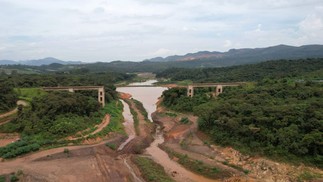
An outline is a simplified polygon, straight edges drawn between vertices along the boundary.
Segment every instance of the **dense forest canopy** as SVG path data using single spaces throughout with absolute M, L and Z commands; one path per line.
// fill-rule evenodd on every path
M 257 81 L 261 80 L 265 78 L 275 78 L 277 79 L 287 77 L 295 77 L 299 76 L 301 78 L 306 77 L 309 73 L 312 79 L 323 79 L 323 58 L 319 58 L 317 59 L 288 60 L 269 61 L 257 64 L 246 65 L 229 67 L 219 68 L 208 68 L 192 69 L 176 68 L 168 69 L 164 71 L 157 73 L 157 78 L 167 78 L 171 81 L 191 80 L 195 82 L 226 82 L 249 81 Z
M 134 76 L 133 74 L 127 74 L 111 72 L 97 73 L 91 73 L 86 70 L 81 69 L 70 72 L 58 72 L 47 74 L 24 74 L 14 73 L 9 75 L 4 73 L 0 74 L 0 99 L 7 102 L 0 102 L 0 109 L 6 110 L 15 106 L 17 98 L 23 99 L 31 103 L 26 107 L 18 107 L 18 112 L 12 121 L 0 126 L 0 133 L 7 133 L 18 132 L 21 136 L 20 140 L 4 147 L 0 147 L 0 157 L 5 158 L 11 158 L 26 153 L 40 149 L 42 147 L 50 147 L 54 145 L 66 145 L 65 137 L 74 135 L 78 132 L 87 129 L 93 129 L 95 125 L 101 123 L 105 115 L 110 111 L 110 107 L 116 104 L 114 100 L 118 98 L 114 84 L 118 82 L 123 82 L 131 80 Z M 77 91 L 73 94 L 66 91 L 46 92 L 40 87 L 69 86 L 82 86 L 84 85 L 97 85 L 104 86 L 106 94 L 105 97 L 107 103 L 105 107 L 101 108 L 97 98 L 97 91 Z M 112 120 L 113 124 L 106 127 L 101 131 L 106 133 L 112 130 L 120 130 L 119 121 Z
M 286 60 L 272 61 L 251 65 L 246 65 L 222 68 L 189 69 L 175 68 L 161 72 L 156 76 L 168 78 L 172 81 L 190 80 L 194 82 L 218 82 L 253 81 L 238 87 L 225 87 L 223 93 L 217 97 L 212 97 L 213 88 L 194 89 L 194 97 L 191 98 L 186 96 L 186 89 L 175 88 L 164 91 L 163 96 L 163 104 L 169 108 L 177 111 L 186 112 L 194 112 L 199 118 L 199 129 L 203 131 L 209 135 L 213 141 L 219 144 L 233 146 L 242 151 L 269 156 L 281 159 L 284 158 L 290 161 L 300 161 L 312 164 L 322 168 L 323 160 L 323 83 L 323 59 L 308 59 L 304 60 Z
M 1 82 L 0 80 L 0 113 L 2 113 L 8 111 L 13 108 L 16 107 L 17 95 L 14 91 L 13 89 L 13 85 L 8 82 Z
M 70 74 L 58 72 L 50 74 L 22 74 L 0 75 L 0 81 L 5 80 L 12 83 L 16 87 L 39 87 L 64 86 L 69 86 L 74 85 L 72 86 L 95 85 L 107 85 L 122 81 L 128 80 L 134 77 L 134 75 L 130 74 L 117 73 L 113 72 L 97 73 L 88 73 L 85 71 L 76 71 L 73 73 L 68 73 Z
M 163 104 L 174 110 L 188 112 L 194 112 L 200 119 L 198 128 L 211 136 L 212 140 L 219 144 L 233 146 L 243 151 L 275 157 L 286 157 L 290 161 L 296 159 L 322 167 L 323 161 L 323 104 L 323 84 L 319 82 L 303 81 L 297 81 L 286 79 L 265 79 L 256 83 L 250 83 L 243 86 L 235 87 L 227 87 L 221 95 L 216 98 L 209 97 L 211 90 L 205 89 L 197 90 L 192 98 L 186 96 L 186 89 L 172 89 L 164 91 L 163 96 L 164 99 Z

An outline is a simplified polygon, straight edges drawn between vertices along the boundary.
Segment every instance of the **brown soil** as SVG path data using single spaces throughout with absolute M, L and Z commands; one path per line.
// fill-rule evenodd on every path
M 103 142 L 102 143 L 90 146 L 78 146 L 57 148 L 39 152 L 32 154 L 10 161 L 1 162 L 0 167 L 0 174 L 8 174 L 12 172 L 16 172 L 18 170 L 22 170 L 24 174 L 22 181 L 111 181 L 112 178 L 115 181 L 131 181 L 134 179 L 121 159 L 117 157 L 117 153 L 105 146 Z M 68 149 L 68 152 L 64 152 L 64 149 Z
M 139 136 L 136 137 L 129 142 L 119 153 L 120 154 L 132 153 L 135 154 L 141 153 L 144 148 L 148 147 L 153 140 L 152 134 L 155 130 L 155 125 L 154 127 L 153 123 L 148 123 L 145 118 L 141 113 L 134 102 L 130 99 L 123 99 L 126 100 L 128 104 L 130 102 L 129 107 L 133 109 L 137 114 L 137 115 L 139 122 L 138 126 L 139 130 Z
M 168 111 L 159 105 L 159 107 L 153 115 L 153 119 L 162 126 L 164 130 L 165 140 L 164 145 L 174 151 L 181 154 L 185 154 L 190 158 L 202 161 L 205 163 L 221 169 L 231 174 L 232 177 L 222 180 L 226 181 L 296 181 L 299 175 L 306 171 L 310 171 L 310 172 L 323 175 L 323 171 L 318 169 L 304 166 L 293 166 L 289 164 L 279 163 L 260 157 L 251 157 L 243 154 L 229 147 L 221 147 L 213 145 L 209 146 L 206 141 L 210 141 L 207 135 L 197 130 L 197 117 L 187 114 L 180 114 L 176 117 L 170 117 L 163 114 Z M 188 117 L 192 124 L 190 125 L 179 123 L 181 117 Z M 241 171 L 229 166 L 233 165 L 241 168 Z M 243 173 L 242 169 L 250 172 L 247 175 Z
M 20 139 L 20 135 L 16 133 L 7 133 L 9 134 L 4 133 L 0 133 L 0 147 L 2 147 L 14 142 Z
M 14 109 L 11 111 L 4 113 L 0 114 L 0 118 L 3 118 L 14 114 L 18 111 L 16 107 L 15 109 Z M 29 104 L 27 102 L 20 100 L 18 100 L 17 103 L 17 105 L 21 105 L 26 106 Z
M 132 97 L 131 94 L 119 92 L 119 98 L 124 99 L 122 100 L 129 99 Z

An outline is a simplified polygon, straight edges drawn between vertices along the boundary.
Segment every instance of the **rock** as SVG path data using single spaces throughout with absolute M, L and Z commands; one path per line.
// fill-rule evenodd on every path
M 117 160 L 121 160 L 123 159 L 119 156 L 118 156 L 114 159 Z
M 179 173 L 176 171 L 172 171 L 171 173 L 172 177 L 174 177 Z

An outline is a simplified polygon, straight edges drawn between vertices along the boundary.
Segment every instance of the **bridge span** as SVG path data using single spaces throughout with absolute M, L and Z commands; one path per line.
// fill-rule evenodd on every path
M 46 91 L 65 91 L 74 92 L 78 90 L 97 90 L 98 92 L 98 101 L 101 105 L 103 108 L 105 105 L 105 91 L 104 86 L 63 86 L 61 87 L 43 87 L 43 90 Z
M 229 82 L 225 83 L 225 82 L 223 83 L 195 83 L 187 85 L 168 84 L 154 85 L 135 85 L 119 86 L 122 87 L 158 87 L 177 88 L 187 88 L 187 96 L 189 97 L 193 97 L 194 95 L 194 88 L 202 88 L 215 87 L 215 91 L 213 93 L 214 96 L 217 96 L 223 92 L 223 87 L 231 87 L 243 85 L 246 82 Z

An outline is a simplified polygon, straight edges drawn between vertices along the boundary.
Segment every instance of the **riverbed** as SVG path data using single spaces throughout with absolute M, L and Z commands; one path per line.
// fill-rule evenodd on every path
M 167 153 L 160 149 L 158 145 L 164 142 L 163 132 L 158 125 L 156 132 L 154 136 L 155 140 L 146 150 L 146 154 L 151 155 L 153 160 L 163 166 L 166 172 L 170 175 L 176 171 L 176 176 L 173 176 L 176 181 L 180 181 L 197 182 L 202 181 L 204 182 L 215 181 L 204 177 L 191 172 L 187 170 L 179 164 L 168 157 Z M 118 87 L 116 91 L 130 94 L 135 99 L 143 103 L 143 105 L 146 110 L 148 114 L 148 118 L 152 121 L 151 114 L 156 111 L 156 104 L 163 91 L 167 89 L 163 87 L 140 87 L 141 85 L 151 85 L 158 80 L 149 80 L 149 81 L 137 83 L 133 83 L 130 85 L 134 86 L 135 85 L 139 87 Z M 124 117 L 129 117 L 128 111 L 124 112 Z M 127 103 L 122 102 L 125 104 Z

